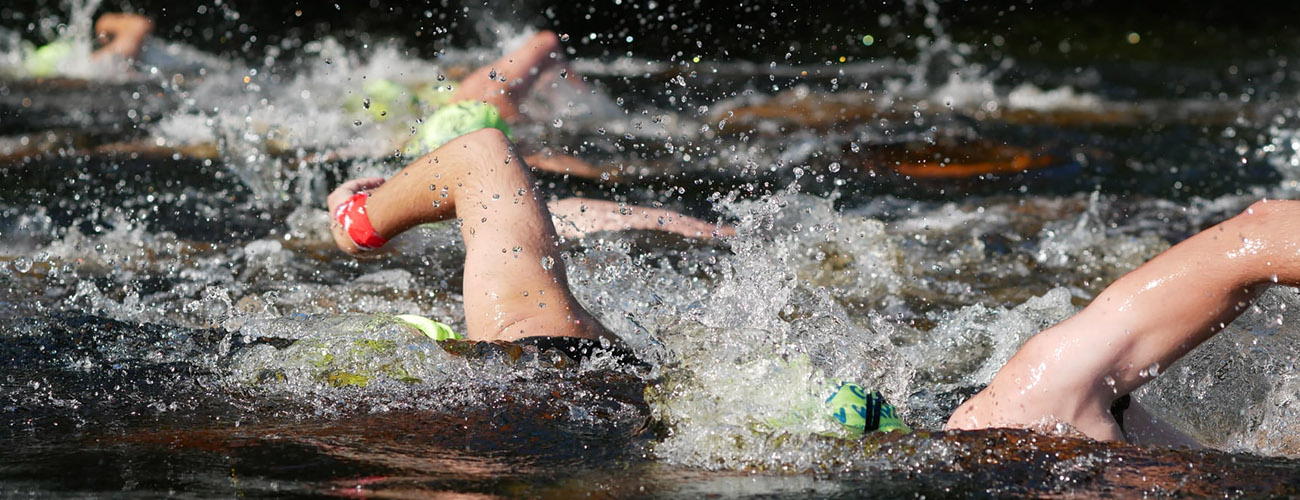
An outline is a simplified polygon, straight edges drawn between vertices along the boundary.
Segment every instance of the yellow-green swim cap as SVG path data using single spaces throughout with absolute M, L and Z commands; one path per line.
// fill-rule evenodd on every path
M 73 52 L 74 46 L 71 41 L 59 39 L 36 49 L 23 61 L 23 67 L 29 75 L 40 78 L 54 75 L 59 65 Z
M 451 327 L 443 323 L 428 319 L 421 315 L 395 315 L 396 319 L 406 324 L 415 328 L 432 340 L 439 341 L 453 339 L 461 339 L 462 336 L 453 331 Z
M 498 109 L 493 105 L 479 101 L 462 101 L 441 108 L 417 127 L 415 134 L 408 143 L 404 153 L 411 157 L 429 152 L 462 135 L 485 128 L 495 128 L 502 131 L 509 137 L 511 133 L 508 123 L 502 118 Z
M 415 96 L 405 86 L 390 80 L 380 78 L 369 81 L 363 87 L 361 95 L 357 98 L 347 101 L 346 109 L 353 112 L 364 111 L 370 115 L 377 121 L 384 121 L 395 113 L 412 111 L 415 106 Z

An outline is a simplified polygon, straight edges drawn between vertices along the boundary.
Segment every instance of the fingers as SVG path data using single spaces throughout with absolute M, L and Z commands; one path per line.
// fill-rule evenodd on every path
M 349 189 L 354 193 L 376 188 L 384 183 L 387 179 L 380 177 L 368 177 L 364 178 L 352 179 L 340 185 L 340 189 L 345 188 Z
M 329 213 L 332 218 L 338 206 L 350 198 L 357 193 L 369 190 L 376 188 L 384 183 L 386 179 L 379 177 L 363 178 L 353 179 L 343 183 L 327 196 L 327 205 Z

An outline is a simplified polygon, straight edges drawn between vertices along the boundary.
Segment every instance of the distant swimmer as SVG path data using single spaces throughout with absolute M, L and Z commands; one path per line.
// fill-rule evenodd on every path
M 175 75 L 203 75 L 209 71 L 228 68 L 229 62 L 182 43 L 169 42 L 153 35 L 155 23 L 144 15 L 129 13 L 105 13 L 96 20 L 93 27 L 93 43 L 89 33 L 82 33 L 70 28 L 45 45 L 35 48 L 26 45 L 21 63 L 17 69 L 17 75 L 36 78 L 60 77 L 94 79 L 117 79 L 142 75 L 161 75 L 169 78 Z
M 511 125 L 523 119 L 522 102 L 530 95 L 549 72 L 559 71 L 553 75 L 570 81 L 579 88 L 587 88 L 579 77 L 569 69 L 558 36 L 550 31 L 541 31 L 531 37 L 516 49 L 498 59 L 471 72 L 458 82 L 408 87 L 387 79 L 376 79 L 366 84 L 362 90 L 364 110 L 376 119 L 383 120 L 400 111 L 421 113 L 421 108 L 437 108 L 416 123 L 403 147 L 404 154 L 413 157 L 432 151 L 460 135 L 486 128 L 495 128 L 514 140 Z M 532 167 L 541 170 L 587 178 L 610 177 L 617 173 L 602 170 L 575 157 L 546 149 L 524 157 Z
M 97 41 L 102 46 L 92 54 L 92 59 L 98 59 L 106 57 L 117 57 L 128 60 L 136 60 L 140 55 L 146 39 L 152 32 L 154 25 L 150 19 L 141 15 L 129 13 L 106 13 L 97 19 L 94 29 Z
M 125 62 L 129 64 L 139 58 L 146 40 L 153 30 L 153 24 L 150 19 L 142 15 L 127 13 L 106 13 L 96 20 L 94 28 L 95 39 L 101 46 L 90 55 L 91 61 L 101 63 Z M 55 76 L 76 53 L 75 37 L 59 39 L 35 49 L 24 59 L 23 68 L 30 76 L 39 77 Z
M 1092 439 L 1150 444 L 1199 446 L 1190 436 L 1152 416 L 1129 395 L 1234 321 L 1268 285 L 1300 286 L 1300 201 L 1259 201 L 1240 214 L 1183 241 L 1112 284 L 1078 314 L 1030 338 L 1001 369 L 986 388 L 961 405 L 947 422 L 947 429 L 1030 428 L 1067 424 Z

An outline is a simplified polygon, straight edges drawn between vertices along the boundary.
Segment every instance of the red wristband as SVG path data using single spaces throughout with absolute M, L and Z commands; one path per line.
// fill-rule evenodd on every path
M 357 247 L 363 250 L 373 250 L 381 247 L 389 241 L 377 234 L 372 227 L 365 208 L 365 203 L 369 195 L 365 193 L 357 193 L 336 208 L 334 217 L 343 227 Z

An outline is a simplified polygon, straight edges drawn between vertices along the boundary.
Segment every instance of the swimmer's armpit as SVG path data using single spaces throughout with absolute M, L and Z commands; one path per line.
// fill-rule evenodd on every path
M 735 235 L 735 230 L 731 226 L 715 224 L 670 210 L 617 203 L 611 201 L 580 198 L 569 198 L 548 203 L 558 235 L 575 239 L 599 231 L 646 230 L 664 231 L 693 238 L 709 238 Z

